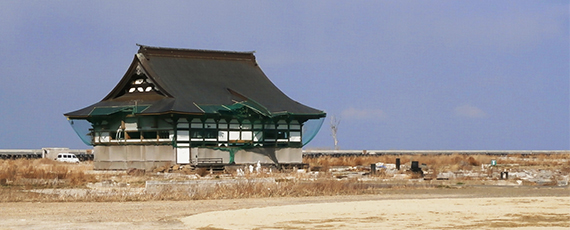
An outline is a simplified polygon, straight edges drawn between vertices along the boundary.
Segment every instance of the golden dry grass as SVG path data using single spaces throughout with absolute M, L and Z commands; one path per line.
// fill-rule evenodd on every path
M 111 202 L 164 200 L 187 200 L 266 197 L 333 195 L 346 194 L 359 194 L 370 193 L 365 189 L 361 189 L 358 182 L 351 180 L 322 179 L 311 183 L 295 180 L 283 180 L 277 183 L 263 183 L 253 182 L 234 184 L 223 184 L 205 188 L 195 189 L 166 189 L 157 193 L 141 193 L 140 189 L 147 180 L 168 180 L 153 173 L 141 173 L 123 174 L 103 173 L 99 174 L 85 173 L 92 170 L 92 165 L 87 163 L 75 164 L 62 163 L 46 159 L 37 159 L 31 160 L 20 159 L 0 161 L 0 202 L 74 202 L 78 201 Z M 95 192 L 90 192 L 85 185 L 100 182 L 111 181 L 115 183 L 129 184 L 129 188 L 112 190 L 107 195 L 102 195 Z M 78 189 L 89 192 L 78 195 L 56 193 L 52 194 L 38 193 L 29 191 L 38 190 Z M 255 176 L 249 175 L 245 178 L 260 177 L 268 177 L 264 173 Z M 204 170 L 196 170 L 195 173 L 205 175 L 209 173 Z
M 268 183 L 250 182 L 235 184 L 223 184 L 210 187 L 185 189 L 165 189 L 148 198 L 152 200 L 196 200 L 219 199 L 257 198 L 268 197 L 292 197 L 315 196 L 346 195 L 354 195 L 375 193 L 376 191 L 364 188 L 361 183 L 354 180 L 320 180 L 312 182 L 294 181 L 289 181 L 277 183 Z
M 75 165 L 66 163 L 58 162 L 48 159 L 35 159 L 31 160 L 25 159 L 18 159 L 16 160 L 0 160 L 0 185 L 4 186 L 8 185 L 30 187 L 43 187 L 41 188 L 57 187 L 63 185 L 68 186 L 81 186 L 86 184 L 86 183 L 95 181 L 95 177 L 91 175 L 87 175 L 83 172 L 94 169 L 91 164 L 79 164 Z
M 103 195 L 94 193 L 90 193 L 79 195 L 42 194 L 28 191 L 12 187 L 4 187 L 0 188 L 0 202 L 126 202 L 130 201 L 185 200 L 231 199 L 244 198 L 279 197 L 325 196 L 334 195 L 347 195 L 370 194 L 378 191 L 366 189 L 359 183 L 354 181 L 325 180 L 311 183 L 296 181 L 291 181 L 279 183 L 260 183 L 256 182 L 235 184 L 217 185 L 212 187 L 179 189 L 181 188 L 167 188 L 155 193 L 133 192 L 127 189 L 120 192 Z
M 564 173 L 570 173 L 570 154 L 550 155 L 517 155 L 501 156 L 452 154 L 452 155 L 396 155 L 377 156 L 371 155 L 333 158 L 335 157 L 304 158 L 304 163 L 309 164 L 311 168 L 320 169 L 320 174 L 298 174 L 290 172 L 273 172 L 270 177 L 290 179 L 277 179 L 275 183 L 259 183 L 253 182 L 234 184 L 223 184 L 197 189 L 166 189 L 161 192 L 149 194 L 140 191 L 148 180 L 185 180 L 183 175 L 180 179 L 168 178 L 161 174 L 136 171 L 130 173 L 93 173 L 93 167 L 91 163 L 70 164 L 58 162 L 47 159 L 36 159 L 0 160 L 0 202 L 58 202 L 81 201 L 108 202 L 166 200 L 227 199 L 231 198 L 284 197 L 369 194 L 379 192 L 379 189 L 372 189 L 356 179 L 348 179 L 338 180 L 331 176 L 330 168 L 334 166 L 368 166 L 377 162 L 394 163 L 399 157 L 402 165 L 409 165 L 411 161 L 417 161 L 421 164 L 426 164 L 433 173 L 462 170 L 468 170 L 480 168 L 481 164 L 489 164 L 492 160 L 496 160 L 498 164 L 506 164 L 537 168 L 556 169 Z M 117 183 L 130 184 L 124 189 L 118 190 L 111 189 L 109 194 L 102 195 L 88 189 L 87 184 L 100 183 L 104 181 L 110 181 Z M 88 192 L 81 195 L 67 195 L 30 192 L 38 189 L 79 189 Z M 268 177 L 268 174 L 248 174 L 244 178 L 259 178 Z M 207 176 L 210 172 L 206 170 L 194 170 L 194 175 Z M 224 176 L 236 177 L 236 174 Z M 383 177 L 377 173 L 376 177 Z M 219 178 L 215 176 L 210 179 Z
M 470 170 L 482 164 L 490 164 L 492 160 L 496 160 L 498 164 L 516 164 L 522 166 L 555 167 L 570 167 L 568 159 L 570 159 L 570 154 L 559 154 L 547 155 L 543 154 L 531 155 L 524 155 L 518 154 L 506 156 L 480 155 L 450 154 L 452 155 L 382 155 L 378 156 L 372 155 L 337 157 L 326 156 L 315 158 L 304 157 L 303 162 L 307 164 L 312 168 L 319 168 L 325 171 L 332 166 L 368 166 L 379 162 L 395 164 L 397 157 L 402 165 L 411 164 L 411 161 L 417 161 L 421 164 L 426 164 L 430 169 L 451 171 L 464 170 Z

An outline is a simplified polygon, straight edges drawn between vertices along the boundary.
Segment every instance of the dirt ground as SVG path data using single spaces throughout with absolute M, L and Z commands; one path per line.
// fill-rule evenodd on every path
M 377 195 L 309 197 L 298 197 L 214 200 L 125 202 L 109 203 L 102 202 L 14 203 L 0 203 L 0 229 L 399 229 L 403 228 L 444 229 L 494 229 L 498 228 L 537 229 L 570 229 L 570 191 L 569 187 L 505 186 L 474 186 L 461 188 L 401 189 L 386 189 Z

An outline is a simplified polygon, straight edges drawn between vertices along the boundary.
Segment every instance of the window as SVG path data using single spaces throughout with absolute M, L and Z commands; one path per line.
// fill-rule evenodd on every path
M 289 135 L 288 136 L 289 132 L 287 131 L 277 131 L 277 139 L 287 139 Z
M 200 130 L 195 130 L 191 131 L 191 138 L 203 138 L 202 131 Z
M 158 91 L 155 87 L 153 83 L 151 82 L 143 75 L 144 76 L 137 76 L 141 78 L 138 78 L 131 82 L 130 86 L 128 88 L 127 92 L 130 93 L 144 93 L 154 91 Z
M 143 139 L 156 139 L 157 137 L 157 131 L 147 131 L 143 132 Z
M 210 138 L 208 139 L 217 138 L 218 136 L 218 131 L 214 129 L 206 129 L 208 130 L 204 130 L 204 138 Z
M 165 130 L 161 131 L 157 131 L 160 133 L 158 134 L 160 139 L 168 139 L 170 138 L 169 131 L 164 131 Z
M 264 138 L 267 139 L 287 139 L 289 135 L 288 131 L 280 130 L 265 130 L 264 133 Z
M 210 139 L 217 138 L 218 136 L 218 131 L 215 129 L 207 129 L 203 130 L 192 130 L 191 133 L 191 138 L 203 138 Z
M 130 140 L 131 139 L 140 139 L 140 132 L 136 131 L 137 132 L 127 132 L 127 134 Z
M 117 139 L 115 140 L 124 139 L 124 132 L 120 131 L 121 132 L 110 132 L 110 135 L 111 139 Z

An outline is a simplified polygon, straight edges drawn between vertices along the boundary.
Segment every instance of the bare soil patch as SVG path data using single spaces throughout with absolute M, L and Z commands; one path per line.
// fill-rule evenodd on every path
M 260 229 L 304 229 L 309 228 L 328 229 L 349 228 L 354 221 L 364 224 L 368 223 L 376 226 L 384 222 L 392 224 L 397 220 L 401 223 L 409 223 L 422 224 L 421 220 L 427 220 L 421 214 L 440 218 L 437 222 L 429 221 L 431 228 L 440 229 L 444 227 L 464 229 L 500 227 L 504 225 L 542 227 L 568 226 L 568 222 L 561 220 L 570 214 L 567 208 L 570 204 L 570 192 L 569 188 L 543 187 L 463 187 L 452 189 L 446 188 L 424 189 L 384 189 L 381 193 L 373 195 L 298 197 L 255 198 L 243 199 L 176 201 L 110 202 L 15 202 L 1 203 L 0 229 L 155 229 L 191 229 L 196 226 L 185 222 L 185 218 L 200 214 L 208 216 L 214 212 L 298 205 L 289 210 L 290 214 L 304 209 L 303 205 L 334 204 L 321 210 L 332 210 L 332 207 L 339 207 L 339 213 L 348 215 L 344 217 L 317 218 L 283 221 L 277 221 L 278 224 L 264 226 Z M 483 218 L 468 219 L 497 208 L 491 205 L 508 208 L 523 205 L 526 209 L 505 212 Z M 257 228 L 246 223 L 239 226 L 229 227 L 225 225 L 205 225 L 203 229 L 252 229 Z M 454 220 L 457 216 L 451 214 L 460 211 L 466 221 L 452 225 L 441 225 L 442 218 Z M 372 211 L 357 211 L 370 206 L 386 212 L 384 215 L 372 215 Z M 262 212 L 258 217 L 280 217 L 274 213 Z M 371 212 L 371 214 L 348 218 L 353 213 Z M 352 202 L 361 202 L 352 209 L 346 209 L 346 205 Z M 418 209 L 425 206 L 427 202 L 433 209 L 426 210 Z M 450 211 L 445 209 L 451 204 L 459 209 Z M 530 224 L 528 216 L 536 219 Z M 387 204 L 400 209 L 389 209 Z M 364 226 L 360 229 L 377 229 Z M 477 208 L 481 210 L 477 212 L 469 212 Z M 393 229 L 400 225 L 394 225 L 387 229 Z M 406 217 L 404 213 L 410 213 L 411 217 Z

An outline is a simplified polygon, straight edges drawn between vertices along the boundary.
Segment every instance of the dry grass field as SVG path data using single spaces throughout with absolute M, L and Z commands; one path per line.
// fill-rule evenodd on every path
M 124 201 L 180 200 L 226 199 L 272 197 L 289 197 L 376 194 L 388 188 L 451 187 L 474 185 L 513 184 L 535 186 L 546 186 L 567 185 L 570 174 L 570 154 L 546 155 L 511 155 L 502 157 L 485 155 L 455 155 L 428 156 L 422 155 L 333 157 L 307 158 L 303 162 L 309 165 L 309 170 L 269 171 L 266 167 L 250 173 L 245 167 L 245 173 L 234 172 L 212 173 L 203 169 L 193 170 L 179 166 L 147 172 L 138 170 L 122 171 L 94 171 L 91 162 L 84 162 L 77 164 L 62 163 L 46 159 L 36 159 L 0 160 L 0 202 L 42 202 L 99 201 L 103 202 Z M 163 187 L 157 192 L 145 192 L 147 181 L 164 181 L 173 182 L 196 181 L 210 181 L 216 185 L 193 188 Z M 399 171 L 382 169 L 374 173 L 370 172 L 370 165 L 382 162 L 387 164 L 395 162 L 399 157 L 403 168 Z M 425 165 L 423 169 L 426 173 L 423 180 L 408 171 L 411 160 Z M 504 171 L 512 172 L 509 180 L 501 181 L 498 174 Z M 255 178 L 265 178 L 272 182 L 256 182 Z M 449 175 L 443 180 L 436 180 L 443 175 Z M 497 162 L 496 166 L 489 166 L 492 160 Z M 226 181 L 232 183 L 217 183 Z M 239 183 L 234 181 L 241 178 Z
M 507 156 L 467 155 L 423 156 L 414 155 L 306 158 L 303 162 L 310 166 L 306 169 L 277 171 L 264 167 L 249 172 L 247 165 L 243 170 L 214 173 L 203 169 L 193 170 L 187 167 L 176 165 L 151 171 L 132 170 L 124 171 L 94 171 L 91 162 L 75 164 L 61 163 L 46 159 L 0 161 L 0 229 L 220 229 L 391 229 L 412 228 L 435 229 L 521 228 L 530 229 L 570 229 L 570 190 L 567 182 L 570 177 L 570 154 L 554 155 L 511 155 Z M 409 171 L 411 161 L 419 161 L 425 174 L 421 177 Z M 397 170 L 389 167 L 399 157 L 403 168 Z M 370 164 L 386 166 L 372 173 Z M 509 172 L 509 178 L 501 178 L 501 172 Z M 151 187 L 149 182 L 154 182 L 162 186 Z M 491 160 L 495 160 L 498 165 L 490 166 Z

